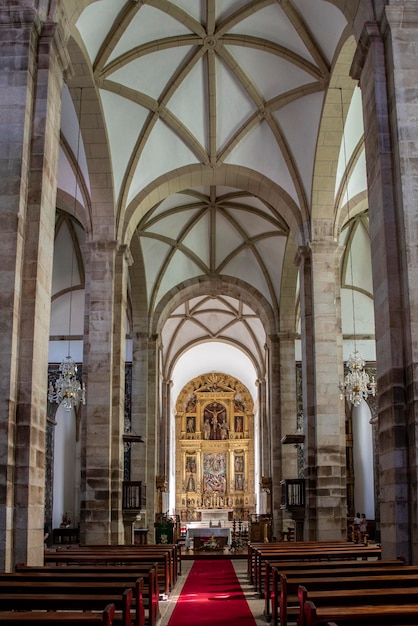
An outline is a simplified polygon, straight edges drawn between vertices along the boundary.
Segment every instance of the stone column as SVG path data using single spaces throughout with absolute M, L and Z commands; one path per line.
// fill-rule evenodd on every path
M 282 516 L 280 508 L 281 494 L 280 481 L 282 477 L 281 466 L 282 457 L 281 440 L 281 411 L 280 364 L 281 358 L 279 337 L 275 336 L 269 336 L 269 358 L 268 365 L 269 369 L 268 378 L 270 382 L 269 389 L 268 407 L 270 415 L 271 430 L 266 434 L 269 438 L 269 451 L 271 472 L 268 476 L 272 476 L 272 495 L 273 517 L 273 534 L 280 536 L 280 532 L 282 527 Z
M 284 479 L 291 479 L 300 478 L 298 471 L 298 449 L 293 445 L 282 445 L 281 440 L 283 436 L 295 433 L 297 429 L 297 404 L 295 353 L 295 337 L 293 333 L 282 332 L 279 337 L 280 347 L 280 419 L 281 427 L 280 438 L 277 442 L 274 463 L 274 468 L 276 465 L 274 484 L 277 485 L 275 492 L 276 504 L 275 509 L 280 509 L 281 495 L 280 481 Z M 290 514 L 279 510 L 281 527 L 275 526 L 275 533 L 278 538 L 286 525 L 285 519 Z
M 281 405 L 281 436 L 296 433 L 297 429 L 297 398 L 296 383 L 295 352 L 295 337 L 293 333 L 280 333 L 280 361 L 281 365 L 280 369 Z M 285 445 L 282 447 L 281 464 L 281 476 L 286 479 L 291 478 L 299 478 L 298 473 L 298 459 L 297 452 L 293 445 Z
M 304 442 L 305 474 L 305 536 L 306 540 L 316 540 L 316 532 L 317 506 L 316 499 L 316 482 L 317 472 L 315 446 L 307 444 L 315 441 L 315 410 L 314 377 L 315 360 L 314 355 L 314 334 L 312 304 L 313 300 L 312 287 L 312 268 L 311 257 L 309 249 L 300 247 L 296 257 L 296 262 L 299 268 L 300 294 L 301 328 L 302 394 L 303 398 L 304 432 L 305 438 Z
M 270 459 L 270 440 L 267 413 L 268 413 L 266 392 L 267 392 L 266 382 L 258 379 L 256 382 L 258 398 L 258 414 L 259 436 L 259 449 L 260 455 L 259 464 L 260 476 L 271 476 L 271 471 L 272 471 Z
M 43 562 L 43 541 L 45 474 L 46 397 L 50 301 L 55 218 L 56 180 L 60 119 L 60 98 L 64 71 L 69 66 L 65 48 L 66 34 L 61 26 L 47 21 L 41 23 L 32 3 L 2 2 L 0 10 L 0 78 L 2 88 L 0 94 L 0 256 L 0 335 L 2 350 L 2 377 L 0 387 L 1 410 L 0 417 L 0 446 L 1 472 L 0 531 L 4 541 L 0 555 L 0 569 L 10 570 L 17 560 L 37 565 Z
M 148 517 L 148 508 L 150 500 L 152 496 L 152 489 L 148 481 L 146 460 L 148 456 L 147 406 L 148 389 L 147 385 L 148 357 L 148 334 L 145 329 L 146 325 L 145 319 L 136 317 L 134 312 L 134 328 L 132 329 L 133 341 L 132 386 L 132 427 L 135 432 L 144 437 L 145 444 L 131 446 L 131 480 L 140 480 L 146 485 L 147 511 L 144 521 L 144 528 L 155 521 Z M 138 322 L 138 319 L 142 319 L 142 323 Z
M 161 447 L 160 437 L 162 436 L 161 430 L 157 428 L 157 416 L 158 400 L 157 396 L 159 388 L 159 369 L 158 365 L 159 345 L 159 335 L 154 335 L 148 338 L 148 342 L 147 353 L 148 357 L 147 402 L 147 512 L 150 521 L 155 519 L 155 515 L 157 504 L 157 487 L 156 483 L 157 469 L 159 462 L 158 454 Z M 167 478 L 164 474 L 165 481 Z
M 81 522 L 81 541 L 91 544 L 108 544 L 111 537 L 112 477 L 114 458 L 113 436 L 114 432 L 112 397 L 113 393 L 114 346 L 114 316 L 115 262 L 116 242 L 90 242 L 85 245 L 86 275 L 86 293 L 83 368 L 83 377 L 86 382 L 87 392 L 87 409 L 82 418 Z M 118 448 L 117 458 L 118 476 L 122 478 L 122 446 L 119 432 L 116 444 Z
M 310 250 L 300 250 L 298 259 L 300 272 L 302 327 L 302 358 L 304 407 L 306 503 L 305 533 L 307 539 L 343 539 L 346 535 L 345 430 L 344 404 L 340 401 L 338 384 L 343 372 L 341 326 L 340 322 L 339 265 L 341 251 L 337 243 L 331 238 L 324 237 L 311 242 Z
M 418 200 L 418 100 L 416 53 L 418 30 L 418 6 L 414 0 L 390 1 L 385 8 L 381 23 L 366 23 L 361 34 L 351 71 L 353 77 L 358 79 L 362 91 L 368 185 L 369 211 L 375 310 L 380 480 L 380 510 L 382 547 L 384 558 L 404 557 L 408 561 L 416 562 L 418 558 L 417 503 L 417 440 L 418 408 L 417 404 L 418 358 L 417 326 L 418 322 L 418 261 L 416 252 L 418 241 L 416 222 Z
M 133 261 L 128 247 L 124 245 L 119 247 L 116 257 L 115 271 L 114 312 L 113 369 L 113 376 L 112 387 L 113 391 L 112 424 L 112 459 L 111 492 L 112 496 L 111 533 L 112 543 L 121 543 L 124 536 L 123 525 L 125 523 L 125 536 L 131 537 L 131 533 L 135 516 L 131 519 L 126 520 L 126 513 L 122 516 L 122 493 L 124 450 L 122 438 L 125 428 L 125 384 L 126 362 L 126 326 L 128 270 Z M 126 536 L 126 523 L 130 530 Z
M 159 460 L 157 473 L 168 477 L 170 475 L 171 457 L 170 439 L 173 435 L 175 438 L 175 433 L 171 431 L 171 414 L 170 410 L 171 402 L 171 394 L 172 380 L 161 380 L 161 407 L 159 407 L 159 430 L 160 434 L 159 439 L 159 451 L 158 456 Z

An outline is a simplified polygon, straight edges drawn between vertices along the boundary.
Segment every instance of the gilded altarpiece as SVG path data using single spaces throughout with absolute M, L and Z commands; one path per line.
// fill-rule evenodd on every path
M 255 511 L 254 478 L 254 412 L 253 401 L 246 387 L 237 379 L 221 373 L 212 373 L 195 378 L 185 386 L 179 396 L 176 407 L 176 511 L 182 522 L 200 521 L 203 513 L 215 509 L 227 510 L 229 519 L 248 519 Z

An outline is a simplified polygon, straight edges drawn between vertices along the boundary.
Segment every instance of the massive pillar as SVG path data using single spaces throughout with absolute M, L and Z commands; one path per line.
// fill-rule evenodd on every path
M 56 181 L 60 120 L 60 98 L 64 72 L 68 65 L 65 44 L 67 35 L 62 27 L 45 19 L 41 22 L 32 2 L 6 2 L 0 4 L 0 77 L 2 88 L 0 95 L 0 212 L 1 216 L 0 229 L 0 334 L 2 363 L 0 429 L 1 488 L 0 515 L 0 570 L 10 570 L 17 560 L 37 565 L 43 562 L 43 542 L 45 463 L 46 397 L 50 300 L 55 219 Z
M 340 400 L 338 385 L 342 370 L 342 351 L 339 307 L 339 275 L 338 270 L 341 250 L 333 239 L 324 236 L 311 242 L 309 250 L 300 250 L 298 259 L 300 272 L 302 331 L 302 360 L 304 413 L 306 500 L 305 535 L 309 540 L 341 539 L 346 536 L 345 428 L 344 405 Z
M 297 392 L 295 359 L 295 338 L 294 333 L 280 333 L 280 357 L 281 365 L 280 369 L 281 407 L 281 437 L 287 435 L 296 433 L 298 427 L 297 404 Z M 282 471 L 282 479 L 290 479 L 299 478 L 298 473 L 298 456 L 293 445 L 286 445 L 282 447 L 281 461 Z
M 157 473 L 159 449 L 163 447 L 159 439 L 164 435 L 157 426 L 157 419 L 159 384 L 159 344 L 160 340 L 158 335 L 153 335 L 148 338 L 148 345 L 147 349 L 148 361 L 148 376 L 147 385 L 148 389 L 147 406 L 147 511 L 150 520 L 154 520 L 157 503 Z M 167 478 L 164 474 L 164 480 L 158 483 L 166 482 Z
M 363 27 L 351 71 L 354 78 L 358 79 L 362 91 L 368 187 L 370 228 L 374 293 L 378 390 L 378 406 L 381 536 L 383 553 L 386 558 L 401 556 L 414 563 L 418 562 L 417 500 L 418 348 L 417 336 L 418 318 L 418 259 L 416 254 L 418 239 L 416 220 L 418 201 L 418 95 L 416 61 L 416 50 L 418 34 L 418 7 L 415 0 L 390 0 L 377 16 L 381 22 L 367 22 Z
M 112 543 L 122 543 L 122 492 L 124 447 L 122 441 L 122 436 L 125 430 L 125 386 L 126 364 L 126 333 L 127 299 L 128 269 L 132 262 L 132 257 L 127 246 L 120 246 L 116 255 L 115 271 L 114 308 L 114 338 L 113 343 L 112 418 L 111 493 L 111 533 Z
M 281 371 L 280 363 L 281 355 L 279 338 L 276 336 L 269 336 L 269 368 L 268 375 L 270 383 L 269 386 L 269 398 L 268 407 L 270 414 L 268 423 L 272 425 L 268 434 L 269 438 L 269 452 L 271 468 L 272 486 L 273 518 L 273 531 L 276 536 L 280 537 L 282 516 L 281 518 L 280 501 L 281 494 L 280 487 L 280 481 L 282 477 L 281 469 L 281 440 L 282 430 L 280 404 L 280 369 Z
M 115 242 L 92 242 L 86 245 L 86 294 L 83 367 L 83 376 L 86 381 L 88 398 L 86 415 L 82 416 L 82 461 L 81 484 L 81 533 L 82 541 L 91 544 L 109 543 L 111 532 L 113 454 L 114 423 L 112 417 L 112 399 L 114 356 L 113 350 L 114 322 L 115 257 L 116 249 Z M 121 450 L 117 456 L 117 474 L 122 476 Z M 118 433 L 116 445 L 121 448 L 120 433 Z
M 170 446 L 170 441 L 175 434 L 175 429 L 171 427 L 171 393 L 172 381 L 170 380 L 161 379 L 160 383 L 161 387 L 161 405 L 158 409 L 159 429 L 160 434 L 159 439 L 158 464 L 158 468 L 157 475 L 169 477 L 170 473 L 170 468 L 174 466 L 172 456 L 172 449 Z

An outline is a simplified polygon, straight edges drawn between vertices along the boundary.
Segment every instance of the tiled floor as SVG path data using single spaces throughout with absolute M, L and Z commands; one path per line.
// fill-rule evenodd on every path
M 266 626 L 267 623 L 263 613 L 264 606 L 264 602 L 254 590 L 253 586 L 249 583 L 247 575 L 247 563 L 246 559 L 233 559 L 232 561 L 239 581 L 248 603 L 256 622 L 257 626 Z M 174 588 L 167 601 L 160 602 L 161 619 L 157 626 L 165 626 L 167 625 L 188 574 L 194 562 L 193 560 L 182 560 L 182 573 L 179 577 Z

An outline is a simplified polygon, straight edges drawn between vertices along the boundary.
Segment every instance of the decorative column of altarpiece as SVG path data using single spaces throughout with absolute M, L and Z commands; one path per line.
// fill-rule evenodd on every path
M 255 511 L 254 478 L 254 427 L 253 404 L 251 397 L 246 388 L 238 381 L 227 376 L 211 374 L 208 378 L 200 377 L 185 387 L 177 404 L 176 429 L 176 511 L 182 522 L 203 521 L 208 518 L 223 519 L 238 519 L 247 520 Z M 214 510 L 222 510 L 218 514 L 214 516 Z

